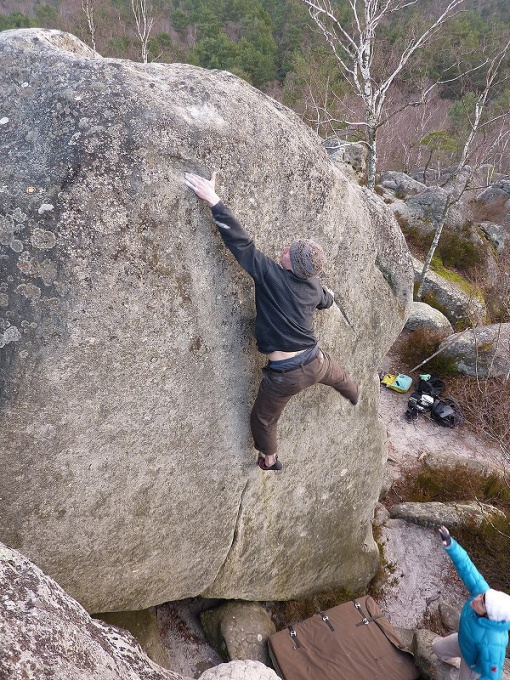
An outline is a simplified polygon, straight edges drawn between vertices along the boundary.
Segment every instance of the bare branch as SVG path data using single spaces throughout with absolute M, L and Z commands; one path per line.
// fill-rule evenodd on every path
M 142 62 L 147 64 L 148 58 L 148 43 L 155 19 L 149 16 L 151 9 L 150 0 L 131 0 L 132 10 L 135 18 L 137 33 L 141 44 Z
M 95 9 L 93 0 L 81 0 L 82 9 L 86 16 L 89 31 L 93 50 L 96 51 L 96 47 L 95 38 L 96 30 L 94 14 Z
M 396 67 L 377 85 L 372 72 L 375 48 L 378 38 L 377 34 L 379 26 L 387 17 L 412 5 L 417 4 L 417 0 L 347 0 L 351 15 L 349 26 L 343 24 L 336 15 L 330 0 L 301 0 L 309 9 L 310 15 L 325 38 L 338 64 L 343 75 L 351 85 L 362 102 L 365 114 L 365 126 L 368 149 L 368 188 L 374 189 L 377 160 L 377 130 L 389 120 L 396 112 L 383 118 L 387 95 L 396 79 L 406 67 L 414 53 L 430 39 L 465 0 L 448 0 L 445 8 L 440 14 L 420 36 L 411 38 L 401 53 Z M 417 101 L 408 105 L 417 105 Z

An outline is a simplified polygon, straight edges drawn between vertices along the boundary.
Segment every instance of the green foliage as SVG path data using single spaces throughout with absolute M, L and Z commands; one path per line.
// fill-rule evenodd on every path
M 303 50 L 296 50 L 291 56 L 290 65 L 292 72 L 286 78 L 283 93 L 283 102 L 302 115 L 305 120 L 314 120 L 317 116 L 315 101 L 327 107 L 331 114 L 335 115 L 338 111 L 338 105 L 348 90 L 348 85 L 342 78 L 334 58 L 325 47 Z M 323 126 L 318 131 L 324 138 L 346 127 L 338 114 L 336 123 Z
M 37 22 L 40 26 L 47 27 L 59 27 L 58 22 L 58 9 L 54 6 L 47 4 L 39 4 L 36 9 L 36 16 Z
M 449 268 L 453 267 L 457 270 L 467 273 L 476 269 L 474 268 L 485 266 L 487 258 L 487 250 L 482 244 L 473 242 L 471 235 L 471 231 L 469 225 L 465 225 L 460 231 L 444 229 L 438 245 L 437 252 L 440 256 L 444 267 Z M 461 285 L 465 287 L 465 281 L 460 281 Z
M 447 280 L 458 285 L 464 293 L 473 299 L 479 300 L 483 302 L 483 295 L 480 289 L 472 284 L 465 278 L 455 271 L 446 267 L 443 262 L 441 252 L 438 247 L 431 262 L 431 268 L 433 271 Z
M 205 8 L 197 17 L 196 25 L 197 29 L 197 36 L 199 41 L 210 38 L 213 39 L 217 38 L 222 32 L 222 22 L 212 8 Z
M 29 17 L 18 12 L 14 12 L 6 16 L 0 16 L 0 31 L 12 29 L 24 28 L 28 28 L 33 26 L 33 20 Z
M 459 286 L 465 293 L 483 301 L 483 296 L 480 290 L 474 286 L 462 275 L 474 275 L 479 268 L 483 268 L 486 264 L 488 255 L 488 248 L 485 244 L 473 241 L 470 223 L 463 226 L 461 230 L 443 229 L 439 242 L 431 262 L 431 269 L 436 273 Z M 430 232 L 426 233 L 417 227 L 410 227 L 405 219 L 400 216 L 396 215 L 408 245 L 414 249 L 423 260 L 430 248 L 434 234 Z
M 177 8 L 171 12 L 171 19 L 172 25 L 175 30 L 180 31 L 185 30 L 189 26 L 190 22 L 188 14 L 181 8 Z
M 460 99 L 453 103 L 448 113 L 451 123 L 451 127 L 455 130 L 457 130 L 457 135 L 462 131 L 463 136 L 467 135 L 475 108 L 477 97 L 474 92 L 468 92 Z
M 229 37 L 221 31 L 216 37 L 204 38 L 198 42 L 196 46 L 192 49 L 189 55 L 191 61 L 197 65 L 211 69 L 230 69 L 235 65 L 239 58 L 239 49 L 237 44 L 228 38 Z
M 176 61 L 184 61 L 184 54 L 182 48 L 175 44 L 169 34 L 165 32 L 161 32 L 149 39 L 148 46 L 149 61 L 167 62 Z
M 109 49 L 111 50 L 112 56 L 116 57 L 121 58 L 121 55 L 127 54 L 134 45 L 134 41 L 128 36 L 124 35 L 119 37 L 113 38 L 109 42 Z
M 443 32 L 440 40 L 426 48 L 432 51 L 429 77 L 433 80 L 452 81 L 445 84 L 442 91 L 444 97 L 451 99 L 461 98 L 467 92 L 480 90 L 483 86 L 485 79 L 483 69 L 476 69 L 480 62 L 480 47 L 490 44 L 494 37 L 491 33 L 490 26 L 483 20 L 478 11 L 472 10 L 460 13 L 449 21 Z
M 330 47 L 310 17 L 303 0 L 152 0 L 151 16 L 159 33 L 150 36 L 149 60 L 190 62 L 208 68 L 228 69 L 293 107 L 321 136 L 328 136 L 347 129 L 346 119 L 357 120 L 360 116 L 351 87 L 342 73 Z M 505 0 L 484 0 L 481 8 L 478 0 L 465 0 L 465 10 L 443 27 L 434 43 L 417 51 L 408 68 L 396 81 L 396 100 L 389 102 L 389 108 L 400 105 L 437 78 L 444 79 L 458 75 L 461 68 L 477 66 L 485 47 L 495 49 L 510 24 L 510 11 Z M 458 147 L 466 138 L 473 100 L 486 79 L 483 68 L 440 88 L 442 95 L 455 101 L 445 130 L 416 131 L 417 140 L 402 138 L 402 152 L 394 151 L 391 158 L 401 158 L 406 167 L 411 167 L 419 144 L 430 151 L 430 159 L 452 163 Z M 438 6 L 431 0 L 422 0 L 389 17 L 381 24 L 373 56 L 373 73 L 375 82 L 397 60 L 408 37 L 419 35 L 428 25 Z M 96 44 L 99 53 L 106 57 L 137 58 L 140 53 L 130 0 L 103 0 L 96 4 Z M 0 17 L 0 30 L 35 25 L 68 30 L 80 36 L 87 36 L 81 3 L 67 4 L 65 15 L 59 11 L 63 0 L 46 0 L 35 4 L 34 16 L 25 16 L 17 11 Z M 506 113 L 510 105 L 510 89 L 503 84 L 494 88 L 489 104 L 491 116 Z M 352 21 L 352 9 L 348 0 L 335 0 L 334 10 L 339 20 L 349 28 Z M 383 145 L 391 143 L 382 134 L 379 138 L 380 159 L 389 156 Z M 318 121 L 321 106 L 333 117 L 327 125 Z M 502 83 L 508 82 L 510 63 L 503 64 Z M 363 126 L 353 128 L 353 141 L 363 137 Z M 16 9 L 15 0 L 6 0 L 6 4 Z M 502 157 L 497 163 L 502 169 L 506 160 Z M 405 124 L 395 117 L 395 125 Z M 492 133 L 488 126 L 483 132 Z
M 432 152 L 437 151 L 442 151 L 451 152 L 456 150 L 457 146 L 457 142 L 444 130 L 434 130 L 423 136 L 419 143 L 419 146 L 424 146 Z
M 246 38 L 242 38 L 238 43 L 239 53 L 239 65 L 243 71 L 250 75 L 250 80 L 254 86 L 260 86 L 275 79 L 277 74 L 275 58 L 276 52 L 276 45 L 273 50 L 269 44 L 268 49 L 264 49 L 264 45 L 260 43 L 256 44 L 251 42 Z
M 240 25 L 242 38 L 239 42 L 240 58 L 239 66 L 246 72 L 250 74 L 253 84 L 257 86 L 275 79 L 277 75 L 277 45 L 271 30 L 271 19 L 264 9 L 255 5 L 253 9 L 243 17 Z
M 191 62 L 206 68 L 225 69 L 240 74 L 256 86 L 272 81 L 277 77 L 277 60 L 278 48 L 272 30 L 271 18 L 259 2 L 249 3 L 244 0 L 228 0 L 217 5 L 207 4 L 207 0 L 202 0 L 195 8 L 190 20 L 195 20 L 198 31 L 198 42 L 193 46 L 188 55 Z M 237 19 L 236 30 L 226 32 L 230 25 L 226 17 Z M 230 33 L 239 35 L 237 40 L 232 37 Z

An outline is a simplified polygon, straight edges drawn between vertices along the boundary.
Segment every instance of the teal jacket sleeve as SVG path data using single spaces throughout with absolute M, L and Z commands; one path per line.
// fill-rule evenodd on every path
M 444 548 L 450 557 L 460 577 L 469 591 L 471 596 L 475 596 L 488 590 L 489 586 L 486 581 L 474 565 L 466 551 L 452 538 L 450 545 Z

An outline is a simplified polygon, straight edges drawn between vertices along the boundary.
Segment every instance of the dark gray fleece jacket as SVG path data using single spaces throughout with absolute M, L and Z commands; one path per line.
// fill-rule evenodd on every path
M 258 350 L 265 355 L 275 351 L 294 352 L 312 347 L 318 342 L 313 332 L 313 316 L 315 308 L 322 309 L 329 308 L 333 303 L 333 295 L 323 287 L 316 276 L 306 279 L 299 278 L 292 271 L 286 270 L 255 247 L 253 240 L 243 229 L 228 207 L 220 201 L 211 208 L 212 215 L 225 244 L 240 264 L 254 280 L 255 288 L 256 316 L 255 333 Z

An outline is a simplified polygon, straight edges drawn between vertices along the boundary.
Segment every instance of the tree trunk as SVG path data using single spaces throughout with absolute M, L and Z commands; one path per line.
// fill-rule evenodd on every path
M 451 201 L 451 196 L 448 194 L 444 208 L 436 229 L 433 240 L 430 247 L 421 273 L 419 286 L 415 296 L 416 301 L 421 301 L 423 293 L 423 289 L 426 275 L 438 244 L 451 206 L 454 201 Z
M 369 122 L 368 125 L 367 142 L 368 146 L 367 169 L 367 188 L 374 192 L 375 189 L 375 184 L 377 161 L 377 126 Z

